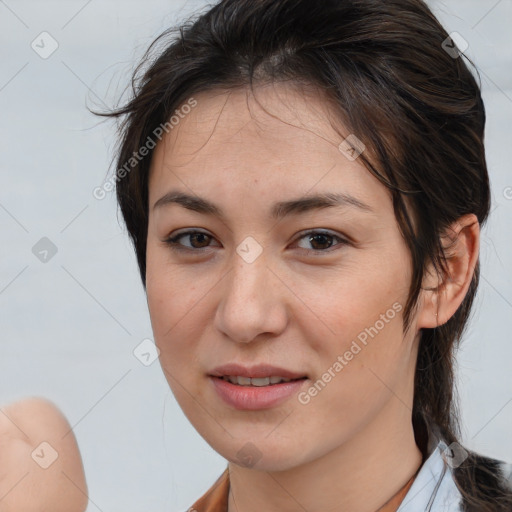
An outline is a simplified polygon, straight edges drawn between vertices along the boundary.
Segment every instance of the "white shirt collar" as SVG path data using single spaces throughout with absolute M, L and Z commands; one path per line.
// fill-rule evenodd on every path
M 434 431 L 429 430 L 429 456 L 420 469 L 412 485 L 403 500 L 397 512 L 462 512 L 462 496 L 455 483 L 452 469 L 458 465 L 457 457 L 460 457 L 463 449 L 458 445 L 449 447 L 440 437 L 434 426 Z

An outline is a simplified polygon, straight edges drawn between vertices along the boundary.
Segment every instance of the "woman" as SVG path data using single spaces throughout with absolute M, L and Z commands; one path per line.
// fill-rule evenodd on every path
M 134 98 L 107 116 L 124 116 L 115 179 L 119 205 L 135 248 L 163 372 L 184 413 L 207 442 L 230 462 L 214 486 L 190 508 L 199 511 L 314 510 L 381 511 L 512 511 L 511 466 L 465 449 L 460 443 L 459 421 L 453 396 L 453 356 L 469 316 L 479 277 L 479 233 L 489 213 L 490 196 L 483 141 L 485 114 L 479 88 L 455 44 L 421 0 L 224 0 L 181 28 L 179 37 L 163 46 L 154 61 L 148 57 L 162 36 L 153 44 L 134 77 Z

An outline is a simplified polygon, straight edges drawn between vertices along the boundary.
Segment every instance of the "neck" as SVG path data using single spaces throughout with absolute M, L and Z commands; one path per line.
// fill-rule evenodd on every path
M 375 512 L 402 488 L 418 470 L 422 462 L 422 455 L 415 442 L 410 412 L 398 398 L 394 395 L 376 418 L 347 441 L 325 455 L 300 466 L 282 471 L 257 471 L 229 463 L 230 491 L 228 503 L 228 512 L 294 512 L 298 510 L 346 511 Z

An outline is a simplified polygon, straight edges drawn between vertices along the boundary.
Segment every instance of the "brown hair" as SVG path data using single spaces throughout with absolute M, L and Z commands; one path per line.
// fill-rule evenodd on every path
M 192 94 L 219 89 L 229 90 L 264 83 L 289 81 L 300 86 L 314 86 L 326 96 L 342 124 L 359 138 L 368 149 L 359 156 L 368 169 L 390 189 L 396 218 L 413 260 L 413 276 L 404 313 L 404 330 L 408 328 L 428 262 L 432 262 L 441 277 L 446 271 L 441 235 L 444 229 L 464 214 L 474 213 L 483 225 L 490 210 L 490 193 L 484 146 L 485 111 L 479 88 L 462 55 L 447 51 L 445 42 L 449 36 L 422 0 L 223 0 L 178 28 L 178 36 L 168 41 L 176 29 L 167 30 L 152 43 L 132 77 L 133 96 L 124 106 L 100 115 L 122 118 L 117 158 L 116 189 L 118 202 L 136 253 L 142 281 L 145 287 L 146 243 L 148 220 L 148 183 L 151 155 L 132 163 L 128 173 L 125 164 Z M 427 427 L 435 423 L 448 445 L 460 438 L 459 416 L 455 399 L 453 356 L 466 326 L 479 280 L 478 263 L 467 295 L 455 314 L 444 325 L 422 331 L 416 370 L 412 419 L 418 447 L 427 455 Z M 453 471 L 467 511 L 512 510 L 512 493 L 501 488 L 497 475 L 497 462 L 470 451 L 467 459 Z

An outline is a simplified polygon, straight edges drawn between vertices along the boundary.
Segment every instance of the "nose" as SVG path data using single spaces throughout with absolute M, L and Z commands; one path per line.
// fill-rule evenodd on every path
M 248 343 L 254 341 L 259 337 L 274 337 L 285 331 L 289 318 L 287 304 L 287 289 L 273 270 L 267 266 L 266 258 L 262 255 L 250 264 L 235 254 L 233 267 L 222 281 L 220 293 L 221 297 L 215 316 L 215 325 L 217 329 L 234 341 L 240 343 Z

